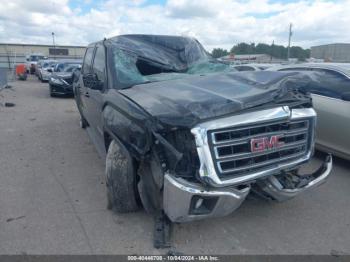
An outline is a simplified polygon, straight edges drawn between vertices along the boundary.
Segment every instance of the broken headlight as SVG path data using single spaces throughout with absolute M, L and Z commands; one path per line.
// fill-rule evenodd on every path
M 176 130 L 165 135 L 166 140 L 183 156 L 179 160 L 175 160 L 173 155 L 169 151 L 165 151 L 165 154 L 171 169 L 177 176 L 190 179 L 194 179 L 196 176 L 199 169 L 199 165 L 200 165 L 194 137 L 189 130 Z

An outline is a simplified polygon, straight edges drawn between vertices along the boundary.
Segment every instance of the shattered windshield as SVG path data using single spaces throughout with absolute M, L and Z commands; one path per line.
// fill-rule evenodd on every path
M 198 74 L 202 75 L 221 72 L 236 71 L 228 65 L 212 58 L 196 40 L 189 38 L 179 37 L 170 41 L 164 37 L 159 36 L 158 39 L 152 38 L 152 41 L 143 39 L 132 40 L 127 47 L 124 45 L 113 45 L 112 48 L 113 65 L 119 88 L 127 88 L 139 84 L 176 79 Z

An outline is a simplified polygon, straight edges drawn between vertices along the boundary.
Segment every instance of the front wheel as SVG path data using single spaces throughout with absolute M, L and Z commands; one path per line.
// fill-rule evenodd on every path
M 136 172 L 135 172 L 132 158 L 129 153 L 122 144 L 117 142 L 113 140 L 110 144 L 108 150 L 106 161 L 106 174 L 107 196 L 108 203 L 107 208 L 120 213 L 125 213 L 137 211 L 139 207 L 137 200 L 138 193 L 136 185 Z

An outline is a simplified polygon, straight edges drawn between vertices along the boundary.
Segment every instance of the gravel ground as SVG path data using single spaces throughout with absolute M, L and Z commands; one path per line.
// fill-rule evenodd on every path
M 0 107 L 0 254 L 163 254 L 168 251 L 153 249 L 152 242 L 153 219 L 143 211 L 131 214 L 118 215 L 106 210 L 106 197 L 104 179 L 104 161 L 100 159 L 86 132 L 78 127 L 79 117 L 73 98 L 50 98 L 47 84 L 41 83 L 31 76 L 27 81 L 13 83 L 13 88 L 1 91 L 0 103 L 9 102 L 16 103 L 15 107 Z M 187 254 L 211 253 L 218 254 L 350 254 L 350 185 L 349 162 L 336 158 L 334 168 L 328 182 L 320 187 L 285 203 L 272 203 L 257 199 L 249 199 L 234 213 L 227 217 L 179 225 L 175 225 L 173 233 L 173 250 Z M 313 160 L 313 167 L 320 163 L 320 155 Z

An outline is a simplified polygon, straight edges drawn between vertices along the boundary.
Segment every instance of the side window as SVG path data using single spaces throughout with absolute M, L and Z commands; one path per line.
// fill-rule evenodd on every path
M 312 75 L 310 75 L 313 79 L 306 88 L 308 92 L 316 94 L 333 98 L 341 99 L 342 95 L 347 92 L 350 92 L 350 79 L 338 72 L 331 70 L 327 69 L 313 68 L 285 68 L 278 71 L 291 71 L 308 72 L 312 72 Z
M 338 72 L 326 69 L 314 69 L 313 71 L 317 74 L 318 82 L 317 84 L 318 88 L 317 92 L 318 94 L 330 97 L 335 98 L 341 99 L 342 95 L 346 92 L 350 92 L 350 79 Z
M 101 81 L 103 84 L 105 81 L 105 51 L 103 46 L 99 45 L 96 50 L 93 66 L 93 71 L 96 75 L 99 81 Z
M 311 93 L 329 97 L 336 98 L 341 98 L 342 94 L 343 93 L 339 91 L 345 86 L 347 81 L 347 86 L 349 86 L 350 82 L 346 80 L 346 77 L 336 72 L 327 69 L 311 68 L 285 68 L 278 71 L 288 71 L 301 72 L 310 73 L 309 77 L 313 80 L 308 83 L 308 85 L 303 88 L 306 91 Z
M 88 48 L 87 49 L 84 58 L 83 64 L 82 71 L 84 74 L 91 73 L 92 71 L 91 66 L 93 55 L 94 47 L 90 47 Z

